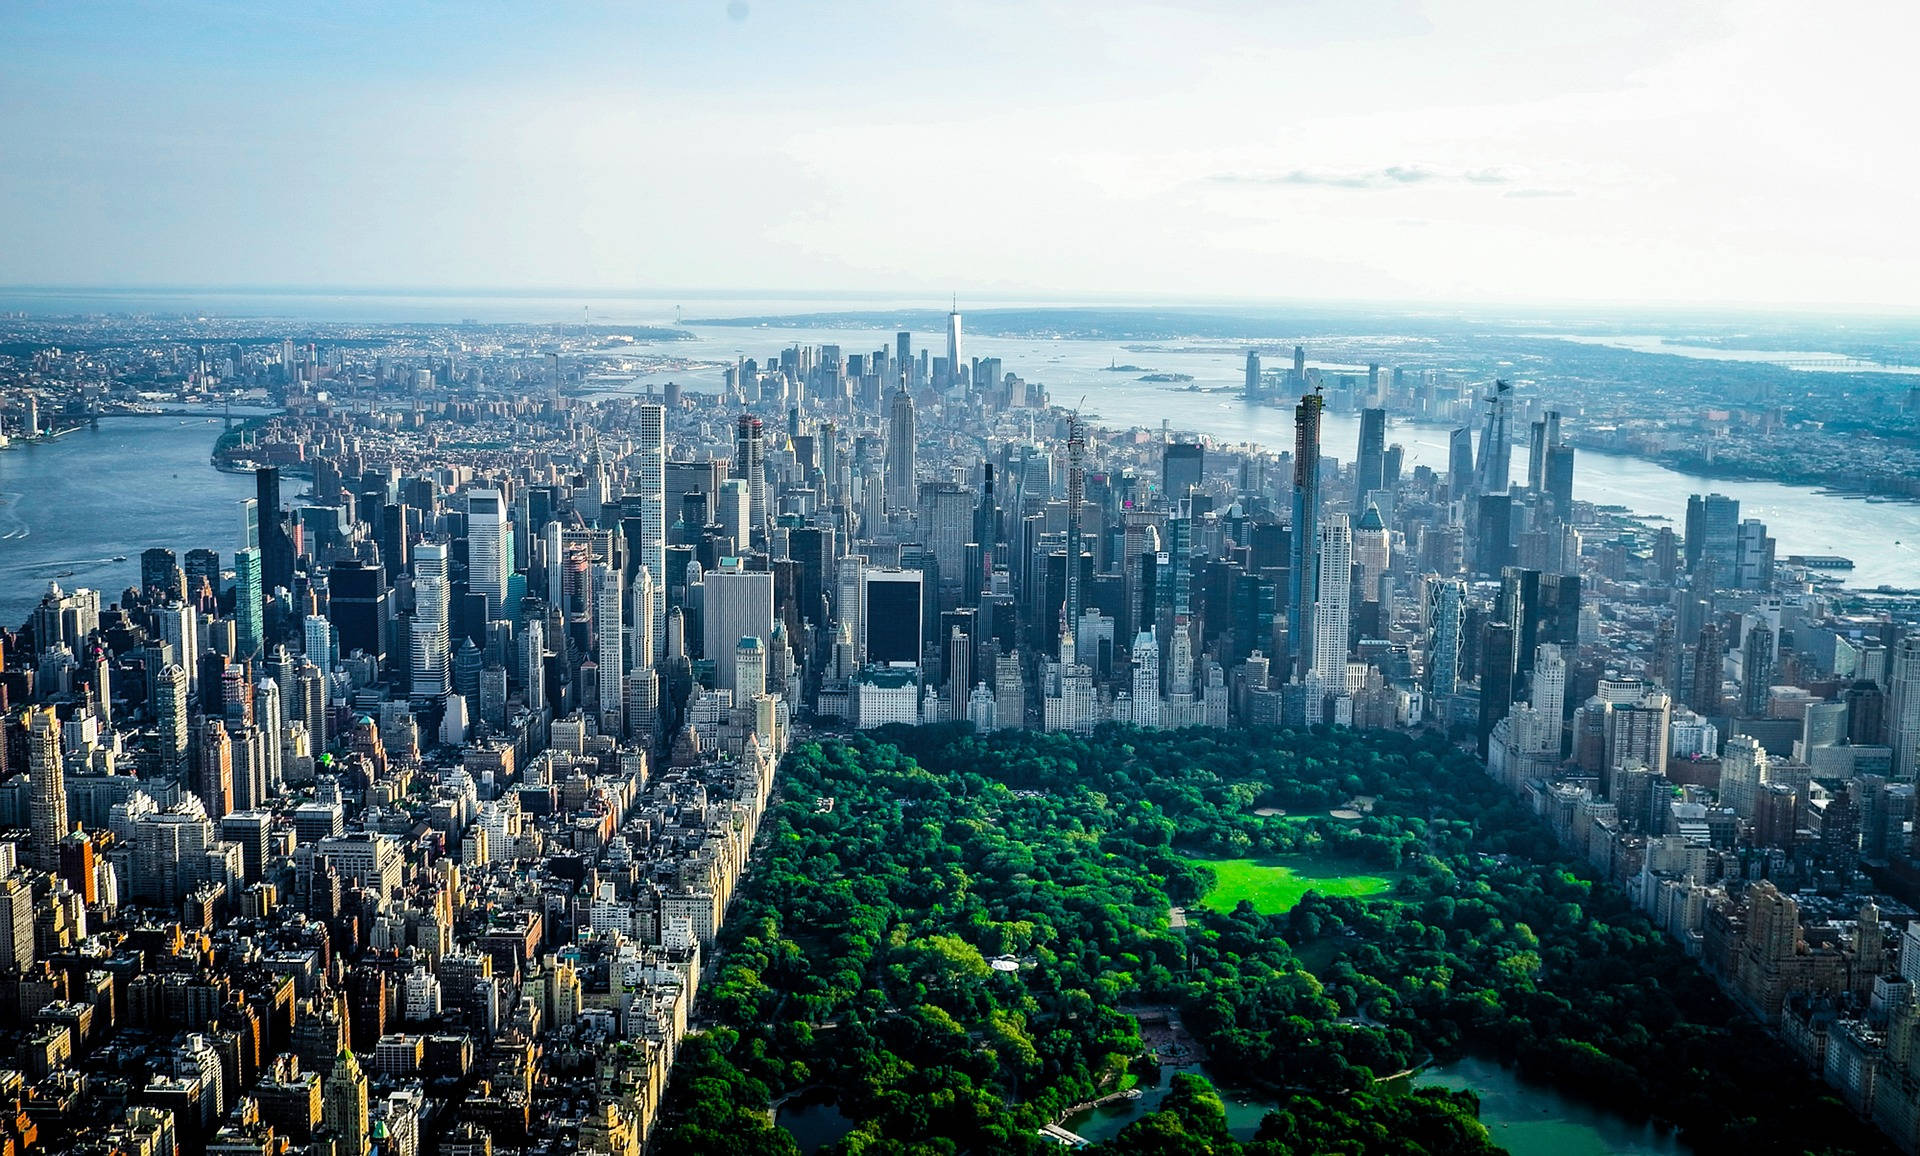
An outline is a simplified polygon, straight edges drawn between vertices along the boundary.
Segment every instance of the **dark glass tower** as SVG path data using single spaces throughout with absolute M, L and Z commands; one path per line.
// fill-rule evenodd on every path
M 1354 506 L 1355 510 L 1364 510 L 1368 492 L 1384 488 L 1384 477 L 1386 410 L 1378 408 L 1369 408 L 1362 411 L 1356 460 L 1356 479 Z
M 1320 496 L 1319 491 L 1320 440 L 1323 399 L 1319 392 L 1303 395 L 1295 410 L 1295 439 L 1293 470 L 1293 497 L 1288 608 L 1288 641 L 1295 672 L 1303 680 L 1311 665 L 1313 647 L 1311 618 L 1316 592 L 1318 566 L 1317 549 Z

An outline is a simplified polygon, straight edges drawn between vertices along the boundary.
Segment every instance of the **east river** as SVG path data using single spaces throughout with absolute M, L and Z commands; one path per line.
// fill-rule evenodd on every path
M 212 547 L 229 556 L 237 538 L 236 502 L 252 494 L 251 478 L 223 474 L 210 466 L 210 453 L 222 427 L 219 418 L 119 417 L 49 442 L 0 450 L 0 622 L 21 623 L 50 582 L 99 588 L 110 597 L 137 580 L 139 551 L 151 546 Z M 1005 369 L 1046 385 L 1057 405 L 1079 405 L 1101 426 L 1203 434 L 1227 443 L 1254 442 L 1279 451 L 1293 444 L 1289 408 L 1248 404 L 1237 396 L 1244 356 L 1226 343 L 1134 342 L 966 337 L 967 355 L 1001 357 Z M 1688 475 L 1637 458 L 1580 451 L 1576 460 L 1575 497 L 1682 523 L 1688 494 L 1715 491 L 1740 499 L 1743 516 L 1765 520 L 1781 554 L 1830 554 L 1853 558 L 1857 568 L 1843 576 L 1853 586 L 1920 587 L 1920 505 L 1869 502 L 1776 483 L 1726 481 Z M 716 364 L 744 355 L 765 361 L 789 345 L 837 343 L 849 354 L 892 345 L 891 332 L 757 327 L 688 326 L 696 339 L 636 347 L 636 353 L 656 353 Z M 1404 446 L 1407 469 L 1422 464 L 1446 470 L 1447 429 L 1391 420 L 1387 440 Z M 602 382 L 597 392 L 630 396 L 673 379 L 697 391 L 719 388 L 721 369 L 699 368 L 640 377 L 629 384 Z M 1357 417 L 1330 413 L 1324 423 L 1323 450 L 1334 457 L 1351 458 L 1357 438 Z M 1196 387 L 1139 381 L 1146 373 L 1186 374 Z M 915 345 L 944 342 L 939 334 L 915 333 Z M 1515 452 L 1515 471 L 1524 471 L 1524 452 Z

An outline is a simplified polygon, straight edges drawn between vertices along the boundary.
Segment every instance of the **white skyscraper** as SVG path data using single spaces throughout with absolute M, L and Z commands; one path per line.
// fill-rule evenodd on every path
M 450 651 L 449 628 L 450 586 L 447 576 L 447 546 L 442 543 L 422 543 L 414 549 L 414 611 L 411 623 L 411 654 L 412 696 L 443 698 L 450 690 Z
M 1531 752 L 1558 758 L 1562 747 L 1563 721 L 1567 672 L 1565 661 L 1559 645 L 1543 642 L 1537 648 L 1531 679 L 1531 704 L 1538 717 L 1537 750 Z
M 506 501 L 500 491 L 495 489 L 477 489 L 468 493 L 469 590 L 485 595 L 488 619 L 502 618 L 512 563 L 511 532 Z
M 633 584 L 628 596 L 630 604 L 628 618 L 630 624 L 626 639 L 629 668 L 636 670 L 651 668 L 655 663 L 655 605 L 659 597 L 651 570 L 643 564 L 636 572 Z
M 546 650 L 543 621 L 538 617 L 529 616 L 518 638 L 520 653 L 519 669 L 522 683 L 530 706 L 537 710 L 545 704 L 544 691 L 544 659 Z
M 334 634 L 331 622 L 323 615 L 307 615 L 304 620 L 304 639 L 306 659 L 319 669 L 323 679 L 331 677 L 334 645 Z
M 600 726 L 602 734 L 619 735 L 624 733 L 623 661 L 625 650 L 622 622 L 624 596 L 620 570 L 603 563 L 595 566 L 594 581 L 596 596 L 596 627 Z
M 1158 728 L 1161 724 L 1161 701 L 1159 691 L 1159 647 L 1152 630 L 1148 629 L 1138 633 L 1132 647 L 1133 677 L 1132 691 L 1134 723 L 1144 728 Z
M 946 338 L 948 367 L 952 382 L 957 384 L 962 379 L 962 359 L 963 353 L 961 335 L 962 319 L 957 307 L 957 298 L 948 316 Z
M 663 406 L 649 403 L 639 406 L 638 466 L 637 483 L 639 489 L 641 522 L 638 565 L 649 573 L 657 586 L 652 602 L 652 620 L 648 635 L 652 648 L 651 662 L 656 664 L 664 657 L 666 600 L 664 596 L 666 582 L 665 411 Z
M 183 667 L 187 675 L 189 694 L 198 693 L 199 633 L 198 611 L 191 605 L 175 602 L 162 607 L 155 613 L 160 637 L 173 648 L 172 659 Z
M 736 670 L 730 659 L 741 639 L 750 636 L 764 640 L 771 636 L 773 619 L 773 576 L 770 572 L 748 571 L 739 568 L 736 560 L 726 560 L 719 569 L 704 574 L 703 637 L 704 653 L 714 660 L 716 689 L 735 691 Z M 736 694 L 735 702 L 744 701 Z
M 839 623 L 849 628 L 855 666 L 863 665 L 866 661 L 864 651 L 864 630 L 867 556 L 863 554 L 847 554 L 838 561 L 836 597 L 834 601 L 835 614 Z
M 1317 598 L 1313 607 L 1312 672 L 1318 684 L 1332 694 L 1344 693 L 1346 683 L 1350 618 L 1352 538 L 1347 514 L 1337 513 L 1325 516 L 1319 527 Z
M 1911 633 L 1901 639 L 1890 655 L 1890 667 L 1886 722 L 1888 741 L 1893 751 L 1893 770 L 1896 778 L 1911 780 L 1920 774 L 1920 635 Z
M 746 704 L 756 696 L 766 694 L 767 652 L 765 644 L 761 638 L 749 635 L 739 638 L 733 653 L 735 696 L 736 703 Z
M 288 719 L 280 686 L 274 679 L 264 678 L 258 682 L 255 691 L 255 722 L 261 736 L 261 752 L 264 771 L 264 789 L 269 794 L 277 794 L 283 783 L 283 747 Z

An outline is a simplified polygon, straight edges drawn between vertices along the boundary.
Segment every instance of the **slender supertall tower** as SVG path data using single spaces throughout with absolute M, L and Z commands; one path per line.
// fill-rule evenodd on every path
M 893 394 L 890 406 L 887 440 L 885 448 L 885 487 L 886 505 L 892 510 L 911 510 L 915 504 L 916 444 L 916 425 L 914 404 L 908 390 L 901 388 Z
M 962 378 L 962 366 L 961 315 L 957 307 L 957 295 L 956 295 L 947 321 L 947 354 L 948 370 L 951 383 L 958 384 Z
M 1313 608 L 1312 667 L 1313 679 L 1325 693 L 1345 693 L 1349 633 L 1351 621 L 1351 532 L 1346 513 L 1334 513 L 1318 529 L 1318 578 Z
M 58 846 L 67 829 L 67 810 L 59 722 L 53 706 L 31 708 L 27 711 L 28 765 L 32 789 L 30 802 L 31 850 L 35 866 L 47 872 L 58 868 Z
M 1077 629 L 1083 601 L 1080 577 L 1081 527 L 1081 508 L 1084 498 L 1085 476 L 1085 435 L 1077 414 L 1069 418 L 1067 506 L 1067 534 L 1064 583 L 1065 588 L 1064 629 L 1070 634 Z
M 1290 549 L 1288 640 L 1297 677 L 1303 679 L 1313 667 L 1313 613 L 1317 595 L 1320 437 L 1323 398 L 1319 392 L 1303 395 L 1295 410 L 1295 440 L 1293 470 L 1293 503 Z
M 639 567 L 647 571 L 657 586 L 651 603 L 652 623 L 648 633 L 652 651 L 650 664 L 658 664 L 664 656 L 666 599 L 664 591 L 666 534 L 665 463 L 665 408 L 656 404 L 644 404 L 639 407 L 638 468 L 637 476 L 640 498 Z
M 735 453 L 731 476 L 746 480 L 749 497 L 749 541 L 759 541 L 765 538 L 768 508 L 764 460 L 764 431 L 761 419 L 750 414 L 741 414 L 737 420 Z M 747 542 L 741 542 L 739 547 L 744 549 Z

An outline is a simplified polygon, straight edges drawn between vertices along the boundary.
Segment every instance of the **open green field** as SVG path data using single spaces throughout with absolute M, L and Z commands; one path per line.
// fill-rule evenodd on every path
M 1215 872 L 1217 883 L 1201 900 L 1202 905 L 1218 912 L 1230 912 L 1243 900 L 1250 901 L 1255 909 L 1264 914 L 1280 914 L 1292 909 L 1309 890 L 1330 896 L 1363 897 L 1386 893 L 1394 884 L 1392 875 L 1362 864 L 1343 863 L 1300 856 L 1273 856 L 1269 857 L 1201 860 Z

